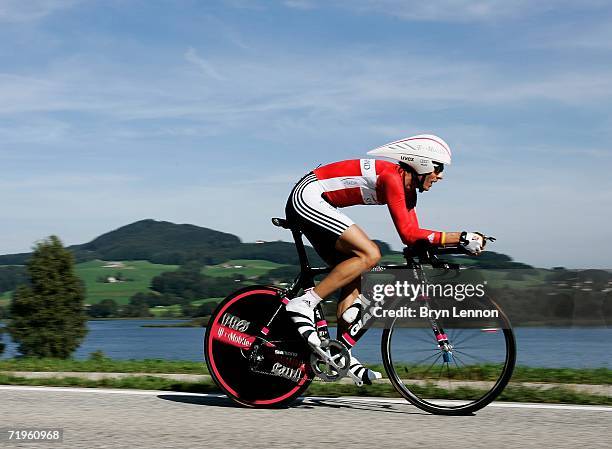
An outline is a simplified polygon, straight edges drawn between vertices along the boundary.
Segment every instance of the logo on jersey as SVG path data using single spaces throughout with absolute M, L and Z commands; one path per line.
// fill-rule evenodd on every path
M 348 187 L 351 186 L 359 186 L 359 182 L 355 179 L 351 178 L 345 178 L 343 179 L 342 180 L 343 184 Z
M 435 233 L 432 233 L 427 237 L 430 242 L 433 243 L 435 237 Z

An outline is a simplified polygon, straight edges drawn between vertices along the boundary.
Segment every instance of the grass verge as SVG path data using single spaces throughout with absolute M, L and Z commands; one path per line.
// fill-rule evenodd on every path
M 512 381 L 517 382 L 569 383 L 582 384 L 607 385 L 612 384 L 612 369 L 606 368 L 586 368 L 582 369 L 568 368 L 548 368 L 516 366 L 513 373 Z M 481 364 L 468 367 L 460 371 L 452 372 L 453 378 L 459 380 L 496 380 L 500 372 L 500 365 Z M 430 367 L 422 365 L 418 366 L 400 365 L 394 365 L 402 378 L 419 379 L 431 378 L 433 373 Z M 384 372 L 383 365 L 372 365 L 371 369 Z
M 0 359 L 0 371 L 43 371 L 47 372 L 58 371 L 91 372 L 122 372 L 196 374 L 209 374 L 205 362 L 177 361 L 156 359 L 134 360 L 114 360 L 99 354 L 93 353 L 89 360 L 21 358 Z M 512 377 L 512 382 L 533 382 L 608 385 L 612 384 L 612 369 L 605 368 L 585 369 L 557 368 L 542 368 L 517 366 Z M 499 370 L 495 367 L 481 365 L 469 371 L 469 380 L 492 380 Z M 406 370 L 407 378 L 417 379 L 424 378 L 425 370 L 411 368 Z M 383 365 L 370 365 L 371 368 L 384 373 Z
M 111 379 L 91 380 L 75 377 L 64 377 L 40 379 L 29 379 L 6 375 L 0 375 L 0 384 L 13 385 L 60 386 L 69 387 L 142 389 L 151 390 L 203 393 L 218 392 L 217 388 L 212 382 L 183 382 L 150 376 L 140 376 L 118 379 Z M 612 406 L 612 398 L 610 397 L 576 392 L 566 388 L 561 387 L 544 390 L 535 388 L 508 386 L 498 399 L 502 401 L 548 403 L 557 403 Z M 314 382 L 307 391 L 307 395 L 331 397 L 348 396 L 393 397 L 400 397 L 391 385 L 381 384 L 360 388 L 350 385 L 331 383 Z M 450 391 L 432 385 L 424 386 L 411 385 L 414 393 L 427 397 L 433 397 L 443 399 L 471 399 L 479 397 L 484 393 L 480 390 L 468 388 L 462 388 Z
M 133 372 L 148 373 L 206 374 L 208 370 L 204 362 L 177 361 L 153 359 L 137 360 L 115 360 L 98 356 L 88 360 L 20 358 L 10 359 L 0 359 L 0 371 L 22 371 L 45 372 L 61 371 L 84 372 L 108 372 L 129 373 Z
M 214 392 L 219 392 L 218 388 L 212 383 L 183 382 L 151 376 L 137 376 L 118 379 L 107 379 L 93 380 L 76 377 L 67 377 L 39 378 L 33 379 L 0 374 L 0 384 L 9 385 L 50 386 L 97 388 L 108 388 L 131 389 L 154 390 L 203 393 Z

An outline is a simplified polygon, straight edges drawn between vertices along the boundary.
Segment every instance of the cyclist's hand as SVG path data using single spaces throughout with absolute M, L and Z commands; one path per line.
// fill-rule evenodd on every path
M 480 255 L 485 245 L 485 239 L 483 234 L 478 232 L 467 232 L 463 231 L 460 236 L 460 245 L 464 247 L 470 254 L 476 255 Z

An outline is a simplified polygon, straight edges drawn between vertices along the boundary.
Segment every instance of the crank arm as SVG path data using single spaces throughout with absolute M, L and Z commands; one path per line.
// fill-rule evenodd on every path
M 338 371 L 341 371 L 342 369 L 333 359 L 330 354 L 319 347 L 312 347 L 315 351 L 321 358 L 324 362 L 332 367 Z
M 363 380 L 350 371 L 350 369 L 346 368 L 342 368 L 335 362 L 334 358 L 327 352 L 320 347 L 314 347 L 315 352 L 320 356 L 323 361 L 333 368 L 340 372 L 344 370 L 357 386 L 360 387 L 363 385 Z M 341 355 L 337 355 L 334 357 L 338 357 Z M 348 359 L 347 362 L 348 365 Z
M 352 372 L 349 370 L 347 373 L 349 377 L 353 380 L 356 385 L 356 386 L 360 387 L 363 386 L 363 380 L 357 376 Z

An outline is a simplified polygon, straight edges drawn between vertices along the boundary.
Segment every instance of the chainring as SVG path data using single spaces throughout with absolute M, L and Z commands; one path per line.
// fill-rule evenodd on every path
M 350 355 L 346 347 L 340 342 L 336 340 L 324 340 L 320 347 L 321 351 L 325 353 L 325 355 L 312 351 L 310 358 L 310 364 L 314 373 L 325 382 L 332 382 L 345 377 L 349 369 L 350 361 Z

